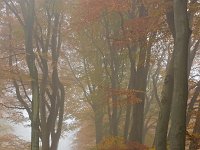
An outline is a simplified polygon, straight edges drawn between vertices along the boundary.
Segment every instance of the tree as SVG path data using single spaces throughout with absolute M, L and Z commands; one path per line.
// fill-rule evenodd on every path
M 187 14 L 187 1 L 183 0 L 174 0 L 173 4 L 174 10 L 174 20 L 176 36 L 175 40 L 175 44 L 174 65 L 174 88 L 173 93 L 172 110 L 171 123 L 170 144 L 170 148 L 173 149 L 181 150 L 185 149 L 186 127 L 186 110 L 187 108 L 188 90 L 188 48 L 190 35 L 189 22 Z
M 59 61 L 59 56 L 61 49 L 61 26 L 62 10 L 58 7 L 60 3 L 48 2 L 44 2 L 46 8 L 41 8 L 41 6 L 34 7 L 35 2 L 31 0 L 24 3 L 21 1 L 17 2 L 9 1 L 3 1 L 6 5 L 15 16 L 18 20 L 24 32 L 25 47 L 26 57 L 26 61 L 31 80 L 31 86 L 25 86 L 22 78 L 20 75 L 18 76 L 19 80 L 12 78 L 18 100 L 28 113 L 31 121 L 32 131 L 32 137 L 31 141 L 32 145 L 32 149 L 39 149 L 39 137 L 42 142 L 42 149 L 46 150 L 49 149 L 57 149 L 59 140 L 61 135 L 63 121 L 64 109 L 65 90 L 63 85 L 60 80 L 58 67 Z M 38 10 L 45 19 L 43 23 L 39 23 L 40 16 L 35 12 L 37 7 Z M 13 67 L 12 58 L 12 54 L 9 54 L 9 63 L 11 68 Z M 32 91 L 31 95 L 32 99 L 29 97 L 28 90 Z M 21 11 L 23 19 L 22 20 L 21 15 L 18 11 L 19 7 Z M 14 49 L 11 44 L 10 50 L 12 48 L 14 54 Z M 50 59 L 47 58 L 48 55 L 52 55 Z M 22 90 L 25 94 L 25 98 L 23 97 Z M 53 64 L 50 66 L 49 61 Z M 15 59 L 18 64 L 17 57 Z M 17 67 L 21 69 L 19 64 Z M 45 30 L 48 32 L 43 32 Z
M 167 149 L 167 143 L 168 127 L 170 116 L 172 99 L 174 82 L 174 67 L 173 69 L 174 63 L 174 54 L 172 54 L 172 57 L 170 58 L 169 59 L 166 70 L 166 73 L 162 90 L 160 110 L 158 121 L 156 129 L 155 138 L 155 143 L 156 149 L 160 150 L 164 150 Z M 174 40 L 176 36 L 174 22 L 174 10 L 171 8 L 169 12 L 166 14 L 168 26 L 173 37 Z M 174 49 L 173 52 L 171 52 L 174 53 Z
M 39 97 L 38 73 L 35 62 L 35 54 L 33 50 L 33 34 L 35 11 L 35 1 L 33 0 L 31 0 L 26 2 L 26 4 L 22 2 L 20 3 L 22 8 L 22 10 L 24 13 L 24 29 L 25 41 L 26 57 L 26 61 L 29 69 L 31 80 L 32 98 L 32 102 L 31 106 L 32 110 L 31 121 L 31 125 L 32 129 L 31 134 L 31 150 L 38 150 L 39 148 Z

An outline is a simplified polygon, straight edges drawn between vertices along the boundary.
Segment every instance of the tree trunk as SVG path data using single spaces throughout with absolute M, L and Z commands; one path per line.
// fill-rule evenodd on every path
M 199 116 L 200 110 L 200 104 L 199 102 L 198 108 L 198 112 L 196 116 L 196 119 L 193 131 L 194 136 L 195 135 L 199 135 L 200 133 L 200 114 Z M 197 138 L 192 140 L 189 147 L 189 150 L 198 150 L 199 148 L 199 139 L 197 136 Z
M 188 17 L 187 14 L 187 1 L 185 0 L 174 0 L 173 7 L 174 5 L 174 21 L 176 34 L 175 43 L 174 64 L 174 88 L 173 92 L 172 111 L 171 119 L 172 121 L 171 125 L 170 142 L 170 149 L 175 150 L 184 150 L 185 148 L 186 126 L 186 111 L 187 107 L 188 91 L 188 72 L 187 74 L 188 68 L 188 47 L 190 34 Z
M 167 68 L 161 95 L 161 106 L 158 121 L 156 129 L 155 138 L 155 146 L 157 150 L 166 150 L 167 148 L 167 143 L 168 127 L 170 116 L 172 99 L 173 95 L 174 79 L 174 59 L 173 55 L 174 55 L 174 50 L 171 58 L 167 65 Z M 175 39 L 176 36 L 174 22 L 174 11 L 172 7 L 171 10 L 166 15 L 168 26 L 171 32 L 174 39 Z
M 151 46 L 147 46 L 146 43 L 146 39 L 144 38 L 140 38 L 138 42 L 139 56 L 139 60 L 137 66 L 136 77 L 134 85 L 134 90 L 138 91 L 140 91 L 136 93 L 137 97 L 142 101 L 140 103 L 133 106 L 132 117 L 132 123 L 129 140 L 131 141 L 135 141 L 141 143 L 143 143 L 143 134 L 144 116 L 144 110 L 145 98 L 147 82 L 147 77 L 149 69 L 150 60 L 151 54 Z M 139 17 L 144 17 L 148 15 L 148 13 L 144 5 L 142 4 L 140 4 L 138 8 L 138 11 Z
M 119 79 L 118 75 L 119 71 L 119 67 L 118 54 L 114 51 L 114 47 L 112 45 L 109 36 L 110 38 L 109 24 L 108 20 L 104 17 L 105 28 L 105 32 L 108 46 L 110 53 L 110 60 L 111 78 L 111 88 L 114 92 L 118 87 L 119 89 Z M 112 136 L 118 136 L 118 104 L 118 95 L 117 97 L 116 93 L 112 92 L 112 112 L 110 125 L 111 127 L 111 131 Z
M 103 135 L 103 118 L 102 111 L 99 111 L 95 112 L 95 125 L 96 139 L 96 144 L 98 144 L 102 141 Z M 102 107 L 101 105 L 100 107 Z
M 26 60 L 29 70 L 32 81 L 31 80 L 32 96 L 32 107 L 31 134 L 31 150 L 39 150 L 39 95 L 38 78 L 38 74 L 37 69 L 35 63 L 35 55 L 33 51 L 33 35 L 34 17 L 34 7 L 35 3 L 34 0 L 29 0 L 31 1 L 27 2 L 27 8 L 23 8 L 26 10 L 28 10 L 24 19 L 25 23 L 24 34 L 25 32 L 25 42 L 26 56 Z
M 147 82 L 147 78 L 149 67 L 149 60 L 151 52 L 151 48 L 145 48 L 141 46 L 146 44 L 142 42 L 141 41 L 139 48 L 140 48 L 139 61 L 137 67 L 136 79 L 135 88 L 137 97 L 142 101 L 138 104 L 136 104 L 133 106 L 132 119 L 132 125 L 130 133 L 130 141 L 136 141 L 140 143 L 143 143 L 143 133 L 144 115 L 144 110 L 145 98 Z M 145 58 L 147 59 L 144 59 Z
M 199 97 L 200 89 L 200 80 L 197 84 L 197 87 L 196 87 L 192 98 L 190 103 L 189 104 L 187 114 L 186 122 L 186 126 L 188 126 L 191 118 L 193 109 L 195 104 L 197 101 L 198 95 Z
M 129 46 L 129 58 L 131 66 L 130 71 L 131 72 L 129 82 L 128 89 L 134 89 L 134 85 L 136 81 L 136 73 L 135 58 L 134 60 L 133 56 L 135 52 L 135 48 L 130 48 Z M 131 117 L 132 103 L 131 105 L 128 99 L 129 99 L 128 97 L 127 101 L 126 116 L 124 131 L 124 138 L 127 143 L 129 131 L 130 127 Z
M 162 91 L 161 101 L 161 105 L 160 112 L 157 125 L 155 139 L 155 144 L 156 150 L 166 150 L 167 148 L 167 140 L 168 126 L 170 114 L 171 106 L 173 91 L 173 59 L 172 57 L 167 68 L 167 72 L 164 81 L 164 83 Z

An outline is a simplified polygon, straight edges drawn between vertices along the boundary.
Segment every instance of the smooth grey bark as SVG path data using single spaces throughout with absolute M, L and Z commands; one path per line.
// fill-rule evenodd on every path
M 136 104 L 133 106 L 132 117 L 132 123 L 129 140 L 131 141 L 135 141 L 141 143 L 143 143 L 143 134 L 144 116 L 144 109 L 145 97 L 147 82 L 147 78 L 149 67 L 149 60 L 151 53 L 151 48 L 142 48 L 142 46 L 140 46 L 141 50 L 140 48 L 139 61 L 137 67 L 136 80 L 135 87 L 134 91 L 135 90 L 139 92 L 136 92 L 137 97 L 142 101 L 138 104 Z M 145 57 L 146 59 L 146 60 L 144 59 Z
M 111 83 L 112 95 L 112 111 L 111 109 L 112 114 L 110 120 L 110 132 L 112 136 L 118 136 L 118 126 L 119 122 L 118 117 L 119 113 L 118 106 L 118 97 L 114 91 L 118 89 L 119 87 L 119 75 L 118 77 L 119 71 L 119 64 L 118 55 L 115 51 L 114 47 L 112 45 L 110 38 L 111 31 L 109 29 L 109 21 L 105 16 L 103 20 L 105 29 L 105 34 L 107 42 L 108 50 L 109 50 L 110 64 L 111 75 L 110 77 Z
M 60 19 L 62 18 L 60 13 L 59 12 L 59 11 L 54 10 L 54 18 L 52 31 L 51 40 L 51 47 L 52 61 L 53 67 L 52 65 L 51 85 L 51 87 L 52 93 L 50 97 L 51 105 L 51 109 L 49 113 L 50 113 L 47 120 L 47 126 L 49 133 L 50 131 L 49 136 L 51 136 L 51 143 L 50 150 L 56 150 L 58 147 L 59 139 L 60 139 L 63 121 L 64 108 L 65 90 L 63 85 L 61 82 L 59 77 L 58 62 L 60 52 L 61 44 L 61 37 L 60 32 L 61 28 Z
M 173 91 L 173 82 L 174 78 L 173 73 L 173 61 L 174 57 L 172 57 L 168 65 L 165 78 L 161 96 L 161 109 L 159 115 L 158 121 L 156 129 L 155 142 L 156 149 L 160 150 L 164 150 L 167 149 L 167 143 L 168 125 L 170 117 L 171 106 Z M 172 9 L 171 11 L 166 14 L 167 18 L 167 22 L 170 30 L 173 36 L 173 38 L 175 38 L 175 34 L 174 19 L 174 13 Z M 199 44 L 199 41 L 197 41 L 194 46 L 194 48 L 190 53 L 188 64 L 188 74 L 190 72 L 193 60 L 195 56 L 197 48 Z M 189 106 L 188 111 L 192 109 L 193 105 L 192 106 L 194 98 L 192 98 L 191 103 Z M 187 125 L 189 122 L 188 123 L 190 116 L 189 114 L 188 114 Z
M 115 90 L 118 88 L 118 68 L 119 66 L 116 59 L 116 55 L 112 47 L 110 51 L 111 61 L 111 87 L 114 91 Z M 112 92 L 112 110 L 113 108 L 112 115 L 112 124 L 111 122 L 112 130 L 112 135 L 114 136 L 118 136 L 118 118 L 117 120 L 118 112 L 118 98 L 116 94 L 117 93 Z
M 134 86 L 136 82 L 136 64 L 135 60 L 136 61 L 134 57 L 136 50 L 134 46 L 130 46 L 129 44 L 127 45 L 128 51 L 130 53 L 128 53 L 130 64 L 130 74 L 129 81 L 128 90 L 134 89 Z M 132 105 L 129 100 L 130 98 L 131 97 L 127 97 L 126 112 L 124 128 L 124 136 L 123 134 L 125 142 L 129 141 L 128 140 L 129 133 L 131 120 L 132 109 Z M 119 15 L 121 19 L 121 30 L 122 28 L 124 38 L 126 38 L 124 24 L 124 19 L 123 14 L 119 12 Z M 129 14 L 129 18 L 132 19 L 134 14 L 133 13 L 133 12 Z M 134 9 L 133 7 L 132 10 Z
M 103 137 L 103 116 L 102 112 L 103 114 L 102 108 L 97 108 L 99 107 L 103 107 L 100 105 L 99 104 L 95 110 L 94 109 L 95 113 L 95 125 L 96 139 L 96 144 L 98 144 L 102 141 Z
M 136 76 L 135 83 L 133 83 L 134 85 L 134 90 L 138 91 L 140 92 L 136 92 L 136 96 L 142 101 L 138 104 L 136 104 L 133 106 L 132 117 L 132 122 L 130 134 L 129 139 L 131 141 L 135 141 L 141 143 L 143 143 L 143 136 L 144 116 L 144 110 L 145 98 L 147 83 L 147 78 L 149 69 L 151 53 L 151 44 L 145 47 L 145 45 L 147 45 L 145 38 L 140 38 L 138 47 L 139 49 L 139 58 L 136 69 L 137 68 L 135 76 Z M 148 13 L 144 5 L 142 4 L 138 7 L 139 17 L 142 17 L 147 16 Z
M 128 89 L 134 89 L 134 84 L 136 81 L 136 74 L 135 61 L 133 57 L 133 54 L 135 50 L 134 48 L 130 49 L 132 48 L 129 48 L 129 58 L 131 66 L 130 70 L 131 70 Z M 127 143 L 128 137 L 128 136 L 130 128 L 131 116 L 132 104 L 130 104 L 129 100 L 127 100 L 126 115 L 125 121 L 124 132 L 124 138 Z M 126 98 L 129 99 L 129 98 L 130 97 Z
M 175 0 L 173 1 L 174 13 L 174 20 L 176 36 L 175 41 L 174 65 L 174 81 L 173 98 L 172 103 L 171 118 L 172 124 L 171 122 L 170 143 L 170 149 L 175 150 L 183 150 L 185 149 L 186 127 L 186 110 L 187 108 L 188 90 L 188 48 L 190 35 L 189 22 L 187 12 L 187 1 L 185 0 Z
M 164 81 L 164 84 L 162 89 L 161 98 L 161 106 L 158 120 L 155 137 L 155 144 L 156 150 L 166 150 L 167 148 L 167 140 L 168 126 L 170 115 L 171 106 L 173 91 L 173 58 L 172 58 L 169 63 Z
M 32 96 L 32 105 L 31 132 L 31 150 L 39 150 L 39 96 L 38 77 L 38 73 L 35 62 L 35 54 L 33 50 L 33 34 L 34 22 L 35 12 L 34 8 L 35 2 L 34 0 L 32 0 L 25 2 L 28 4 L 23 4 L 21 3 L 22 8 L 25 13 L 24 16 L 24 24 L 25 44 L 26 56 L 26 60 L 29 70 L 30 76 L 32 80 L 31 82 Z
M 166 73 L 162 89 L 161 96 L 161 102 L 160 109 L 157 126 L 156 128 L 155 139 L 155 144 L 156 150 L 166 150 L 167 148 L 167 143 L 168 127 L 170 116 L 172 99 L 173 95 L 174 79 L 174 59 L 173 55 L 174 55 L 173 53 L 171 58 L 169 58 L 169 59 L 166 70 Z M 176 36 L 174 22 L 174 12 L 172 7 L 170 11 L 166 14 L 167 22 L 169 29 L 172 34 L 174 40 Z M 174 49 L 173 52 L 174 54 Z

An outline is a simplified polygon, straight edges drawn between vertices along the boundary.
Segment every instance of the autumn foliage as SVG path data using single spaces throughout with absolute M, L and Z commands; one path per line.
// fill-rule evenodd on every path
M 104 138 L 100 144 L 98 144 L 96 149 L 99 150 L 148 150 L 148 147 L 142 144 L 135 142 L 131 142 L 125 143 L 124 139 L 122 138 L 124 137 L 107 137 L 105 138 Z

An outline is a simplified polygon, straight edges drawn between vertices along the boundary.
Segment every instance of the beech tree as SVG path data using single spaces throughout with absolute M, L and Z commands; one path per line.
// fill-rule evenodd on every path
M 185 149 L 186 126 L 186 110 L 187 108 L 188 90 L 188 48 L 190 35 L 189 22 L 187 14 L 187 1 L 175 0 L 174 1 L 173 5 L 174 7 L 174 20 L 176 36 L 175 39 L 175 44 L 174 65 L 174 88 L 173 92 L 172 111 L 172 120 L 170 138 L 170 148 L 173 149 Z
M 23 82 L 23 81 L 19 75 L 20 80 L 13 79 L 13 84 L 15 88 L 16 94 L 18 99 L 21 104 L 26 110 L 28 114 L 31 121 L 32 136 L 31 143 L 31 149 L 39 149 L 39 137 L 42 142 L 42 149 L 57 149 L 59 140 L 61 135 L 61 131 L 63 122 L 64 108 L 65 90 L 63 85 L 60 80 L 59 74 L 58 63 L 59 55 L 61 48 L 61 26 L 62 10 L 58 7 L 60 3 L 48 2 L 44 2 L 45 8 L 43 8 L 40 6 L 35 7 L 35 2 L 31 0 L 26 2 L 25 3 L 21 1 L 17 2 L 9 1 L 3 1 L 6 5 L 15 16 L 18 20 L 24 32 L 25 48 L 26 60 L 27 66 L 29 70 L 31 80 L 31 84 L 30 88 L 28 86 L 26 87 Z M 45 20 L 47 24 L 39 24 L 40 18 L 35 10 L 36 8 L 46 20 Z M 23 98 L 21 91 L 23 89 L 24 92 L 28 101 Z M 11 68 L 13 63 L 13 58 L 11 53 L 10 58 Z M 32 90 L 31 99 L 27 91 L 30 89 Z M 19 6 L 22 14 L 18 13 Z M 52 55 L 49 60 L 48 55 Z M 44 33 L 45 29 L 48 32 Z M 48 63 L 51 62 L 52 66 Z M 15 51 L 12 49 L 13 53 Z

